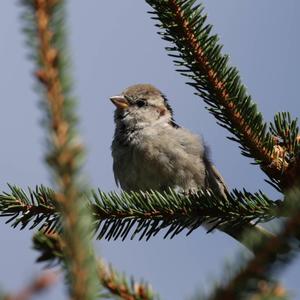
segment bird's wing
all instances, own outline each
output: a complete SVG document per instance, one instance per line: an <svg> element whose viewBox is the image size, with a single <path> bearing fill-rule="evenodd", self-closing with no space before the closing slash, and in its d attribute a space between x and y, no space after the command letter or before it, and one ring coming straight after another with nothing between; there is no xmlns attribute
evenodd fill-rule
<svg viewBox="0 0 300 300"><path fill-rule="evenodd" d="M114 160L113 165L113 170L115 182L118 188L120 185L120 183L118 177L118 168L116 163Z"/></svg>

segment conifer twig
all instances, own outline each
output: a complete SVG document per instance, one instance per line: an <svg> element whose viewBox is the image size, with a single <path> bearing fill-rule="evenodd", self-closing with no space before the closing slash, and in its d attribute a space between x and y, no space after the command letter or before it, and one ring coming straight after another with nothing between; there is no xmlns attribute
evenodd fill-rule
<svg viewBox="0 0 300 300"><path fill-rule="evenodd" d="M289 300L288 294L286 290L282 284L278 283L270 284L270 283L263 280L262 280L258 282L257 287L257 293L255 293L248 299L251 300Z"/></svg>
<svg viewBox="0 0 300 300"><path fill-rule="evenodd" d="M41 293L42 292L47 289L51 286L56 283L58 274L57 273L48 271L43 273L37 277L26 287L21 290L21 291L14 295L9 295L4 297L4 300L29 300L34 296Z"/></svg>
<svg viewBox="0 0 300 300"><path fill-rule="evenodd" d="M234 300L243 299L244 296L255 291L259 291L259 283L263 280L269 282L271 277L275 271L282 270L284 265L286 265L299 253L298 249L300 236L300 208L299 204L300 196L300 189L295 189L288 194L286 202L287 206L285 208L290 216L284 224L281 231L277 235L258 243L257 247L258 250L253 258L249 260L245 266L223 286L218 287L212 296L207 299L212 300ZM279 291L281 294L282 290Z"/></svg>
<svg viewBox="0 0 300 300"><path fill-rule="evenodd" d="M298 119L292 119L292 118L289 112L283 112L275 114L273 123L270 123L270 131L273 137L274 141L274 153L278 158L278 160L288 162L288 167L284 172L284 176L282 176L281 183L287 190L292 187L300 181L300 141L299 128L297 124ZM276 188L276 180L272 180L275 184Z"/></svg>
<svg viewBox="0 0 300 300"><path fill-rule="evenodd" d="M291 187L298 182L300 182L300 152L294 162L289 165L285 173L284 181L286 186L289 187ZM300 136L299 138L299 145L300 143Z"/></svg>
<svg viewBox="0 0 300 300"><path fill-rule="evenodd" d="M75 114L72 108L75 102L71 99L67 73L66 52L64 30L64 13L62 0L39 0L25 1L20 1L27 9L26 13L31 15L27 20L32 20L28 27L27 32L34 32L29 37L37 52L36 61L39 69L35 74L44 88L45 101L43 106L49 130L48 135L48 147L47 162L53 173L58 190L53 198L56 208L61 214L64 241L66 245L65 250L68 280L70 280L70 293L73 300L86 300L95 298L95 286L94 279L95 271L93 261L93 252L89 238L91 227L91 219L86 205L80 199L82 193L77 177L83 150L75 132Z"/></svg>
<svg viewBox="0 0 300 300"><path fill-rule="evenodd" d="M228 57L221 54L221 46L217 44L218 37L210 34L212 26L205 24L206 16L202 15L203 8L202 5L194 5L195 0L146 0L154 10L154 13L158 16L152 18L160 21L159 27L164 29L160 34L164 40L172 43L175 46L165 48L171 52L170 56L175 57L174 63L181 67L178 71L182 74L194 80L189 84L196 88L200 95L204 100L210 106L209 110L220 122L219 124L233 133L238 138L231 138L242 144L242 153L255 159L264 171L270 178L274 178L278 181L281 188L285 187L279 182L283 177L283 172L288 168L288 163L275 155L273 147L274 145L271 135L266 131L267 125L263 123L261 114L257 112L256 107L253 103L250 96L246 95L246 89L241 83L236 69L227 66Z"/></svg>
<svg viewBox="0 0 300 300"><path fill-rule="evenodd" d="M187 195L177 193L171 190L161 193L154 191L145 193L139 192L123 193L119 195L115 193L105 193L99 190L98 192L93 192L92 197L88 194L83 197L86 204L90 207L94 217L94 232L98 238L113 239L124 239L129 235L133 237L139 235L140 239L144 238L148 239L155 235L161 230L166 229L165 237L173 237L187 228L187 235L200 226L203 222L216 224L212 228L226 229L230 232L255 220L257 222L265 222L279 215L281 204L280 200L275 202L260 192L255 194L234 190L224 199L217 196L208 190L199 190L197 194ZM49 231L60 228L59 215L55 207L55 191L41 186L27 193L16 186L10 186L10 192L0 193L0 216L11 217L6 221L14 227L21 225L21 230L31 223L31 229L38 226L44 230Z"/></svg>
<svg viewBox="0 0 300 300"><path fill-rule="evenodd" d="M132 277L129 284L125 275L117 272L113 267L108 265L104 260L98 258L96 265L98 279L101 284L111 295L115 295L124 300L152 300L157 299L151 287L147 283L141 282L137 282ZM50 264L55 262L55 260L59 262L63 259L63 249L65 245L59 234L55 232L50 233L38 232L33 239L34 248L39 251L40 255L38 259L39 262L46 262Z"/></svg>
<svg viewBox="0 0 300 300"><path fill-rule="evenodd" d="M107 265L103 260L98 260L98 277L105 288L109 290L111 294L116 295L121 299L126 300L150 300L154 299L153 291L149 285L144 283L135 282L133 278L131 280L131 285L128 284L126 278L115 271L112 267Z"/></svg>
<svg viewBox="0 0 300 300"><path fill-rule="evenodd" d="M233 124L244 135L246 140L248 141L249 147L253 152L257 153L259 159L261 159L270 165L270 164L274 163L274 158L255 135L242 114L238 110L236 105L231 98L229 93L227 90L224 82L218 78L218 72L211 67L209 59L205 54L204 47L200 44L188 19L177 0L169 0L170 9L174 11L176 22L182 30L182 34L188 44L189 48L193 51L194 57L202 73L206 75L209 83L214 91L219 102L225 108L227 113ZM275 161L275 168L282 167L277 165Z"/></svg>

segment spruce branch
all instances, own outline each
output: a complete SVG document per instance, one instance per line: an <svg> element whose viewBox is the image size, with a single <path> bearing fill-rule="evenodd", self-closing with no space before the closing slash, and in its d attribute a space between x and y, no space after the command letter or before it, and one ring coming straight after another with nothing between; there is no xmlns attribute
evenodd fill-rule
<svg viewBox="0 0 300 300"><path fill-rule="evenodd" d="M188 195L180 194L171 190L161 193L154 191L145 193L141 192L122 193L121 195L114 193L105 194L98 189L98 193L93 193L94 203L94 215L97 222L98 239L104 238L108 240L121 238L123 240L131 233L131 240L138 235L140 240L144 238L147 240L156 235L163 229L167 229L164 238L168 237L172 238L186 229L189 234L204 223L211 224L209 232L216 228L220 229L236 238L234 235L235 229L239 230L254 220L257 222L265 222L273 218L275 209L278 204L272 201L260 192L255 194L235 190L230 194L228 194L226 199L216 195L211 190L201 190L194 194Z"/></svg>
<svg viewBox="0 0 300 300"><path fill-rule="evenodd" d="M0 300L5 300L7 296L7 294L2 290L4 289L0 288Z"/></svg>
<svg viewBox="0 0 300 300"><path fill-rule="evenodd" d="M272 283L262 280L257 283L257 291L253 292L248 298L245 299L250 300L288 300L292 299L289 294L284 287L280 282L272 282ZM195 293L190 299L191 300L207 300L207 296L204 292L200 290ZM228 271L227 269L226 275L223 275L228 277Z"/></svg>
<svg viewBox="0 0 300 300"><path fill-rule="evenodd" d="M288 193L284 208L286 214L290 216L283 224L280 232L275 236L267 240L260 241L254 236L250 237L257 245L256 247L258 250L253 258L249 259L236 273L229 281L224 284L219 286L211 296L206 299L215 300L219 299L226 300L244 299L247 296L259 291L260 284L263 280L271 285L275 283L273 279L275 273L283 270L299 252L300 226L300 191L299 186Z"/></svg>
<svg viewBox="0 0 300 300"><path fill-rule="evenodd" d="M9 185L11 193L3 192L0 197L0 216L5 217L11 217L5 222L8 223L14 222L10 225L15 228L20 224L22 230L31 223L30 229L34 228L42 223L43 230L50 231L56 228L60 227L60 221L59 214L56 209L55 195L54 191L48 188L42 186L33 190L29 189L28 195L21 189L15 186Z"/></svg>
<svg viewBox="0 0 300 300"><path fill-rule="evenodd" d="M98 258L96 267L97 271L98 279L102 286L104 286L108 293L108 296L114 295L123 300L153 300L159 298L154 293L150 285L144 282L137 282L132 276L129 281L125 274L121 274L115 270L112 266L107 264L104 260ZM38 262L46 262L49 266L63 262L63 249L65 246L59 234L55 232L50 233L38 232L33 238L33 248L39 252ZM101 294L104 298L105 293L101 292Z"/></svg>
<svg viewBox="0 0 300 300"><path fill-rule="evenodd" d="M116 295L121 299L128 300L150 300L159 299L154 293L150 285L144 282L136 282L132 276L129 281L125 274L121 274L114 269L111 265L107 265L103 260L98 260L98 276L100 281L106 288L111 294Z"/></svg>
<svg viewBox="0 0 300 300"><path fill-rule="evenodd" d="M40 294L44 291L49 288L57 282L58 277L56 273L54 272L48 272L50 271L40 274L40 275L33 279L31 283L16 294L3 296L3 299L0 294L0 299L3 300L29 300L33 298L35 296Z"/></svg>
<svg viewBox="0 0 300 300"><path fill-rule="evenodd" d="M268 282L261 280L258 284L257 293L255 293L251 296L250 300L288 300L292 299L286 290L283 285L278 282L273 283L271 284Z"/></svg>
<svg viewBox="0 0 300 300"><path fill-rule="evenodd" d="M221 53L222 46L218 42L218 36L211 34L212 26L206 23L206 17L203 13L203 5L194 5L195 0L145 0L153 9L154 19L160 22L156 25L162 30L158 33L173 46L166 48L170 56L174 58L175 65L180 67L177 71L191 80L188 84L192 86L208 105L208 110L218 119L218 124L229 130L235 136L229 138L239 143L243 155L254 158L255 162L259 164L264 172L270 177L279 188L284 188L287 183L283 180L285 171L288 167L288 162L284 159L279 158L274 148L274 141L261 115L251 97L247 94L245 86L241 82L237 69L228 65L229 57Z"/></svg>
<svg viewBox="0 0 300 300"><path fill-rule="evenodd" d="M284 161L288 162L288 166L284 173L284 176L281 181L286 188L291 187L300 179L300 141L299 128L297 124L298 119L292 119L289 112L283 112L275 114L273 123L270 123L270 131L273 137L274 141L274 152L278 160ZM272 183L278 186L279 184L277 180L272 178Z"/></svg>
<svg viewBox="0 0 300 300"><path fill-rule="evenodd" d="M76 116L74 110L75 102L72 98L64 30L65 13L63 0L33 0L29 1L21 0L24 7L23 19L25 26L24 30L27 34L28 44L32 47L34 52L33 57L37 66L36 76L41 84L43 96L43 113L45 117L44 123L48 129L48 145L46 159L49 167L52 171L57 188L54 199L55 207L60 214L62 227L63 238L66 244L65 250L67 275L70 282L70 293L73 300L95 299L95 283L94 276L96 272L93 261L93 251L89 237L91 226L91 218L87 206L81 199L82 192L78 178L78 172L81 166L81 158L84 151L76 133ZM39 207L35 221L38 223L40 216L43 220L47 214ZM27 207L28 217L33 213L33 207ZM55 223L55 218L49 223Z"/></svg>
<svg viewBox="0 0 300 300"><path fill-rule="evenodd" d="M171 190L162 194L156 191L146 192L134 192L118 194L113 192L108 194L99 190L83 196L94 217L94 227L99 239L124 239L129 236L133 238L139 235L140 239L144 238L148 239L154 236L163 229L167 230L164 237L173 237L187 228L187 235L204 223L211 224L211 231L215 228L224 228L228 230L241 227L253 221L257 223L268 221L279 215L277 211L282 205L280 201L271 201L267 196L260 192L253 194L244 191L242 192L235 190L224 199L208 190L203 190L191 195L180 194ZM0 216L10 217L7 223L12 222L12 226L15 227L20 224L22 229L32 222L31 228L38 226L49 232L60 227L59 214L55 206L55 191L41 186L34 190L29 189L28 193L15 186L9 186L10 192L0 192Z"/></svg>
<svg viewBox="0 0 300 300"><path fill-rule="evenodd" d="M292 119L289 112L283 112L281 113L277 113L274 118L274 123L270 123L270 131L274 138L277 145L281 146L285 156L287 156L285 159L289 161L293 160L299 152L300 148L299 128L297 125L297 119Z"/></svg>

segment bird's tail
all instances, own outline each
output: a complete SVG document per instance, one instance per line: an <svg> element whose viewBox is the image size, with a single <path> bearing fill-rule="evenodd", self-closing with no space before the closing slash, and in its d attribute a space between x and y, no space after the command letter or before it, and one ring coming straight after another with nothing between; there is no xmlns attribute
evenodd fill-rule
<svg viewBox="0 0 300 300"><path fill-rule="evenodd" d="M218 226L217 228L222 231L226 233L242 244L251 251L255 253L257 248L257 244L255 241L271 238L273 234L264 228L260 226L249 223L245 223L242 225L233 226L231 225L226 225ZM209 157L208 149L205 149L206 153L204 162L206 167L207 172L208 186L215 194L218 194L222 197L226 199L229 193L229 190L222 176L215 166L210 162ZM217 223L203 223L204 227L209 230L214 227ZM249 237L252 236L253 238Z"/></svg>
<svg viewBox="0 0 300 300"><path fill-rule="evenodd" d="M259 242L273 237L274 235L266 229L261 226L257 225L254 225L250 223L248 223L241 226L239 226L231 227L227 225L222 226L218 228L220 230L229 235L242 244L247 248L254 253L255 253Z"/></svg>

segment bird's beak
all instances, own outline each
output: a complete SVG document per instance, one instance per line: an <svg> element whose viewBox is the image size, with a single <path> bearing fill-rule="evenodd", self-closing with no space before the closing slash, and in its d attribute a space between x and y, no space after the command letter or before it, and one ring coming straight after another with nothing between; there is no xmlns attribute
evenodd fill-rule
<svg viewBox="0 0 300 300"><path fill-rule="evenodd" d="M114 97L110 97L110 99L115 106L120 109L126 109L129 105L128 101L126 100L124 96L112 96Z"/></svg>

